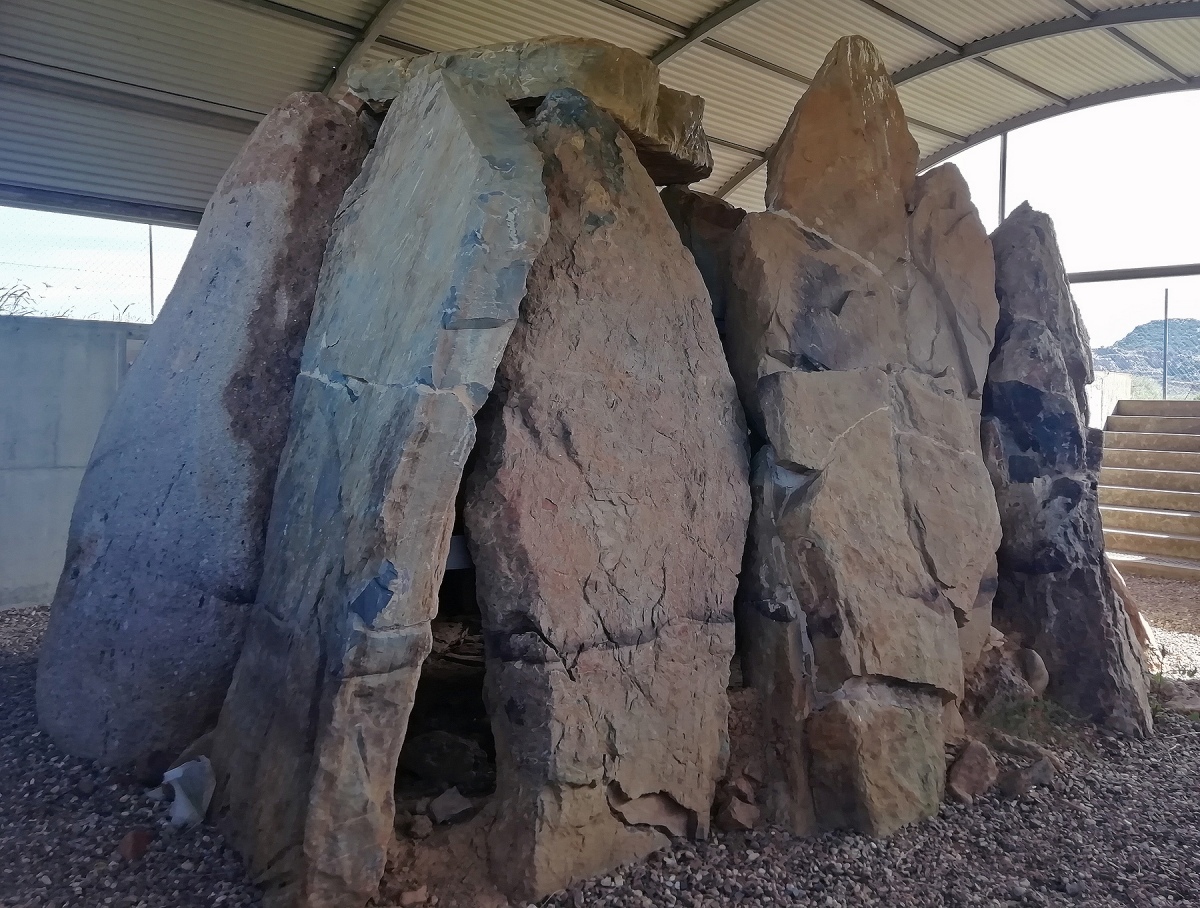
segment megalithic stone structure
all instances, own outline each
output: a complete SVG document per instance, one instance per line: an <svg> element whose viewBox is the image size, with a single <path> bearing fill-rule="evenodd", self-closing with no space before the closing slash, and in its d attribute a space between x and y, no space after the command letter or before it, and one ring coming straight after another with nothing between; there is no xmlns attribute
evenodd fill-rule
<svg viewBox="0 0 1200 908"><path fill-rule="evenodd" d="M999 555L999 585L994 604L996 625L1041 655L1051 678L1046 694L1072 711L1131 733L1145 734L1153 727L1141 649L1106 565L1097 491L1104 433L1089 429L1085 387L1093 375L1087 334L1072 297L1050 217L1024 203L1011 213L992 235L1001 315L996 345L988 372L983 413L984 451L995 487L1004 533Z"/></svg>
<svg viewBox="0 0 1200 908"><path fill-rule="evenodd" d="M498 776L489 846L492 876L509 897L530 900L667 845L670 837L705 836L722 757L728 706L726 688L734 645L733 604L750 506L743 416L719 342L706 288L630 142L610 116L577 91L561 90L549 94L529 128L545 158L552 231L530 275L523 311L499 370L495 399L480 415L479 462L465 489L467 536L475 560L488 653L486 692L495 732Z"/></svg>
<svg viewBox="0 0 1200 908"><path fill-rule="evenodd" d="M525 291L526 274L546 237L547 217L541 158L509 104L483 86L432 70L408 81L388 113L360 176L345 196L322 270L317 305L303 356L268 534L264 575L242 655L216 731L213 758L219 776L215 815L244 854L270 905L360 906L376 893L392 834L396 769L421 666L431 647L430 627L449 548L456 491L475 436L474 414L487 398Z"/></svg>
<svg viewBox="0 0 1200 908"><path fill-rule="evenodd" d="M836 826L882 835L937 810L944 778L942 716L962 698L964 664L977 657L988 628L1000 526L977 436L982 379L997 317L988 238L953 167L916 178L917 152L893 86L874 48L860 36L838 41L798 106L768 166L768 212L748 214L734 235L726 329L731 366L754 430L766 444L756 457L753 530L738 608L745 677L761 698L765 817L802 833Z"/></svg>
<svg viewBox="0 0 1200 908"><path fill-rule="evenodd" d="M352 113L319 94L294 94L261 122L213 194L179 277L102 426L76 501L63 570L40 659L37 689L40 724L64 750L106 763L162 768L216 719L239 653L246 617L260 581L267 516L288 424L289 405L325 250L337 207L369 148L367 131Z"/></svg>

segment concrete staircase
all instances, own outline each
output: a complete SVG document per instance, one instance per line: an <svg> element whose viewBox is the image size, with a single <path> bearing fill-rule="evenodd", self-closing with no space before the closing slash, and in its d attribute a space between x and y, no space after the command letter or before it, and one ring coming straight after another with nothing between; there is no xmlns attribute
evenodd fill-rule
<svg viewBox="0 0 1200 908"><path fill-rule="evenodd" d="M1100 477L1099 497L1107 552L1122 573L1200 581L1200 401L1121 400L1106 423L1104 455Z"/></svg>

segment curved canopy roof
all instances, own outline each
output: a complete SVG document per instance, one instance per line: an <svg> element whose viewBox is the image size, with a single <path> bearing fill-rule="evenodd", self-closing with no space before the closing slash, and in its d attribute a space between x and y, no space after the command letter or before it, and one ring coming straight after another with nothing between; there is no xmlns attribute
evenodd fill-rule
<svg viewBox="0 0 1200 908"><path fill-rule="evenodd" d="M1120 0L577 0L3 0L0 12L0 202L111 214L160 222L195 223L216 182L257 120L290 91L327 89L337 68L351 62L565 33L600 38L635 49L660 63L663 82L706 98L706 128L713 146L716 170L700 187L748 208L762 208L765 156L834 40L854 32L873 40L892 72L926 165L1001 132L1044 118L1113 100L1200 87L1200 0L1134 4Z"/></svg>

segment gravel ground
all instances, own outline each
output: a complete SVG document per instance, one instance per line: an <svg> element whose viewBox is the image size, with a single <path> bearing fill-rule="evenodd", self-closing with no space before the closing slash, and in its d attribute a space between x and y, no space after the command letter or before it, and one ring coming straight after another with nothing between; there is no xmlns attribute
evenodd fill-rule
<svg viewBox="0 0 1200 908"><path fill-rule="evenodd" d="M1068 766L1050 789L1037 789L1018 801L988 795L969 808L947 802L938 817L882 841L842 834L800 841L777 831L719 836L704 844L681 843L644 862L542 901L547 908L657 908L661 906L819 906L823 908L934 906L1200 906L1200 725L1174 715L1162 715L1153 741L1132 742L1088 732L1079 756L1063 754ZM37 732L33 706L34 657L47 614L43 609L0 612L0 701L7 707L0 719L0 908L245 906L259 904L255 890L245 882L238 859L209 828L169 835L163 806L149 800L138 782L64 755ZM133 862L116 855L121 839L138 827L156 835L144 856Z"/></svg>
<svg viewBox="0 0 1200 908"><path fill-rule="evenodd" d="M166 822L167 808L146 797L146 787L136 780L64 754L37 730L34 705L35 654L48 616L48 608L0 611L0 821L0 908L68 908L207 908L259 904L257 891L245 881L240 860L211 829L174 832ZM137 829L155 836L142 858L130 861L117 854L123 839Z"/></svg>
<svg viewBox="0 0 1200 908"><path fill-rule="evenodd" d="M1200 678L1200 584L1187 581L1130 576L1125 578L1130 591L1144 615L1154 629L1158 645L1163 651L1163 675L1177 678Z"/></svg>

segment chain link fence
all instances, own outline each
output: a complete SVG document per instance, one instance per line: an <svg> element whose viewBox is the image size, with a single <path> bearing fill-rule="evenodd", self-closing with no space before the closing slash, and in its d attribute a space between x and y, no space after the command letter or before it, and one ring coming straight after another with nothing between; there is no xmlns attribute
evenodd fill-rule
<svg viewBox="0 0 1200 908"><path fill-rule="evenodd" d="M190 230L0 206L0 315L20 315L146 323L153 321L177 275L195 234Z"/></svg>
<svg viewBox="0 0 1200 908"><path fill-rule="evenodd" d="M1128 374L1130 379L1130 396L1142 399L1171 399L1175 401L1200 401L1200 305L1173 306L1159 298L1157 307L1147 300L1134 297L1129 300L1130 308L1145 315L1146 319L1113 343L1102 345L1093 344L1092 355L1097 372ZM1086 325L1088 319L1087 306L1080 308ZM1157 314L1159 318L1150 318L1151 313Z"/></svg>

